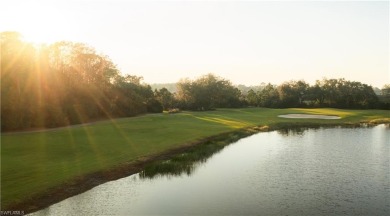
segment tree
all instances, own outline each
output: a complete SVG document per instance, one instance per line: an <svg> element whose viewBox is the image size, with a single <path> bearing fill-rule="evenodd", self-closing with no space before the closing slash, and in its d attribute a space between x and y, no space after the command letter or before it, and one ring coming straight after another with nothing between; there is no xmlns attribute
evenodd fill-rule
<svg viewBox="0 0 390 216"><path fill-rule="evenodd" d="M390 97L390 84L386 84L382 87L381 92L383 96L386 96Z"/></svg>
<svg viewBox="0 0 390 216"><path fill-rule="evenodd" d="M154 93L154 94L157 100L161 103L164 110L168 110L172 108L174 108L174 103L175 103L174 99L174 95L166 88L164 87L157 91L157 88Z"/></svg>
<svg viewBox="0 0 390 216"><path fill-rule="evenodd" d="M104 116L110 116L113 99L110 95L113 89L112 80L119 76L119 72L108 56L98 55L94 49L84 44L63 41L52 44L48 49L49 66L51 71L52 81L55 85L56 90L54 96L57 97L70 123L75 123L89 121L89 119L98 118Z"/></svg>
<svg viewBox="0 0 390 216"><path fill-rule="evenodd" d="M114 103L113 112L116 116L132 116L150 111L153 112L160 112L163 110L159 107L162 107L160 103L155 100L153 91L150 86L141 83L142 77L140 77L129 75L124 76L117 76L114 82L114 97L113 105Z"/></svg>
<svg viewBox="0 0 390 216"><path fill-rule="evenodd" d="M1 37L1 79L2 83L1 88L2 95L1 112L1 118L2 130L10 130L34 127L53 127L77 123L87 122L92 119L116 116L129 116L150 111L156 112L161 109L161 105L155 99L150 86L141 83L142 77L132 76L121 76L116 67L108 57L97 53L94 49L84 44L63 41L47 46L37 47L23 41L20 34L13 32L2 32Z"/></svg>
<svg viewBox="0 0 390 216"><path fill-rule="evenodd" d="M294 107L303 106L303 101L309 87L309 85L303 81L289 81L291 82L286 82L277 87L279 93L280 105L283 107Z"/></svg>
<svg viewBox="0 0 390 216"><path fill-rule="evenodd" d="M3 32L0 34L1 44L1 120L2 130L6 130L31 127L34 126L34 115L36 112L35 105L37 98L36 89L38 89L39 77L36 76L35 71L37 51L32 45L23 42L19 33L15 32Z"/></svg>
<svg viewBox="0 0 390 216"><path fill-rule="evenodd" d="M343 79L324 79L321 81L317 81L316 88L321 88L318 91L322 94L317 94L317 100L322 101L322 105L330 107L343 108L372 108L376 106L378 102L378 98L373 90L372 86L367 85L360 82L350 81Z"/></svg>
<svg viewBox="0 0 390 216"><path fill-rule="evenodd" d="M307 101L309 106L319 107L323 106L325 98L324 92L322 88L320 86L319 81L316 81L316 84L313 86L309 86L306 93L306 99Z"/></svg>
<svg viewBox="0 0 390 216"><path fill-rule="evenodd" d="M390 84L387 84L383 86L381 90L381 95L378 96L378 98L380 101L380 108L385 109L390 109Z"/></svg>
<svg viewBox="0 0 390 216"><path fill-rule="evenodd" d="M278 107L280 103L278 89L277 91L277 87L269 83L259 92L260 104L260 106L265 107Z"/></svg>
<svg viewBox="0 0 390 216"><path fill-rule="evenodd" d="M177 84L177 99L178 99L180 108L184 109L199 110L210 110L214 109L218 107L236 107L240 106L240 100L241 92L236 88L232 86L231 82L222 78L216 76L212 74L207 74L193 81L188 79L182 80Z"/></svg>
<svg viewBox="0 0 390 216"><path fill-rule="evenodd" d="M247 99L248 104L252 106L258 106L259 104L259 100L258 95L253 91L255 90L250 89L248 92L246 97Z"/></svg>

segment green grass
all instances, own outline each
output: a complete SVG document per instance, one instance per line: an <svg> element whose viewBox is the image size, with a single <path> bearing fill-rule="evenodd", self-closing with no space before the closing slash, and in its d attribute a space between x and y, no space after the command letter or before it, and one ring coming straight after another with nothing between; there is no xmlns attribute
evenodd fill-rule
<svg viewBox="0 0 390 216"><path fill-rule="evenodd" d="M178 146L217 134L242 128L262 125L273 127L293 125L316 124L314 125L368 122L390 122L390 111L376 110L350 110L328 109L272 109L249 108L245 109L222 109L206 112L183 112L175 114L153 114L131 118L125 118L109 120L90 125L40 132L5 134L1 134L1 188L2 208L14 202L18 202L75 178L99 170L109 169L119 164L134 161L141 157L159 153ZM288 119L278 118L277 114L302 113L338 115L343 119L335 120L305 119Z"/></svg>

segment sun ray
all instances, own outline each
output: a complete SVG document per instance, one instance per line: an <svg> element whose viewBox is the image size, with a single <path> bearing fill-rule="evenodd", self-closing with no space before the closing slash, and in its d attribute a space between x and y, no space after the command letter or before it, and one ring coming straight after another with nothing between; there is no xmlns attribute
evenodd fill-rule
<svg viewBox="0 0 390 216"><path fill-rule="evenodd" d="M131 148L131 150L134 150L137 154L138 152L138 151L136 147L132 141L130 140L129 136L124 133L123 129L122 129L114 118L112 118L110 112L106 110L106 109L96 97L92 93L91 96L95 102L98 107L103 111L108 118L108 119L114 127L119 133L126 141L126 145L127 143ZM110 100L106 97L102 98L105 100Z"/></svg>
<svg viewBox="0 0 390 216"><path fill-rule="evenodd" d="M102 169L106 168L106 165L103 160L104 158L96 141L94 137L95 137L88 126L84 125L81 126L85 134L86 139L88 140L87 143L89 144L90 148L94 153L96 160L100 166L100 169ZM80 109L78 110L76 110L76 112L79 116L81 119L84 114Z"/></svg>

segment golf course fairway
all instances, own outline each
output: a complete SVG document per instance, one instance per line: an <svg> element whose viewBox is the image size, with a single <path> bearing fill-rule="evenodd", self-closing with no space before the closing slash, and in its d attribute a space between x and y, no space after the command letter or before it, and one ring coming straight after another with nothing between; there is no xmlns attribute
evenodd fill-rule
<svg viewBox="0 0 390 216"><path fill-rule="evenodd" d="M173 149L194 144L200 144L205 140L216 135L257 127L263 130L273 130L281 128L309 126L356 125L362 123L375 124L390 123L390 111L378 110L305 109L298 109L294 108L284 109L247 108L241 109L218 109L214 111L196 112L189 112L185 111L174 114L163 113L159 114L149 114L136 117L112 119L81 125L77 125L61 128L35 131L2 133L1 138L1 209L5 210L17 208L22 208L28 211L36 210L42 207L35 204L40 202L39 198L59 188L65 191L64 185L77 185L82 181L88 181L97 173L136 164L138 170L145 163L149 162L148 157L163 154ZM310 114L339 116L341 119L290 119L277 117L286 114ZM124 177L130 173L123 172L120 177ZM73 195L83 191L74 190Z"/></svg>

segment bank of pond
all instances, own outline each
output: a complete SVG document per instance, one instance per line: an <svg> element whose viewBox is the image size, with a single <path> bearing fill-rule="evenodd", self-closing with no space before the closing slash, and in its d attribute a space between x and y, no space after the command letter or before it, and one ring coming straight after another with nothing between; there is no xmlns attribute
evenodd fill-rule
<svg viewBox="0 0 390 216"><path fill-rule="evenodd" d="M194 145L185 150L148 164L138 173L113 181L108 182L78 195L71 197L32 214L33 215L186 215L190 214L201 215L368 215L390 215L390 142L390 124L380 125L316 126L290 128L285 126L279 126L278 130L267 132L255 133L271 129L266 127L241 130L216 136L200 145Z"/></svg>

